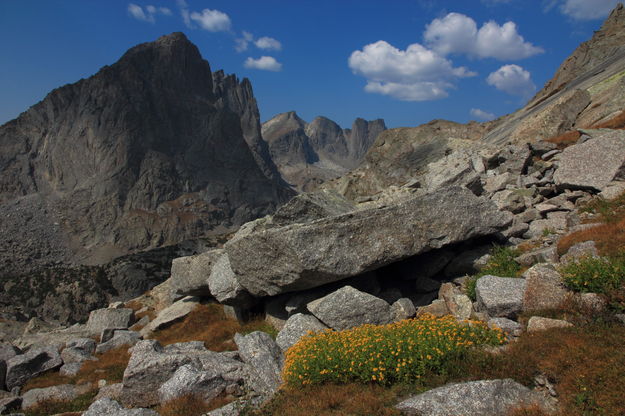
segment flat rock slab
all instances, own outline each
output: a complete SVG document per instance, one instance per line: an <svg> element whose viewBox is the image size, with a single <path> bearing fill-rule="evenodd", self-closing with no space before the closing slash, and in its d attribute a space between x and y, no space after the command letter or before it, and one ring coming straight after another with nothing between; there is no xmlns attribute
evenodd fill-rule
<svg viewBox="0 0 625 416"><path fill-rule="evenodd" d="M526 283L525 279L519 278L512 278L487 275L478 279L476 286L476 296L479 310L487 312L490 317L503 317L514 318L522 309Z"/></svg>
<svg viewBox="0 0 625 416"><path fill-rule="evenodd" d="M446 385L412 397L395 406L405 415L412 416L507 416L512 409L522 406L536 405L548 412L551 408L543 396L510 379L501 380L485 380Z"/></svg>
<svg viewBox="0 0 625 416"><path fill-rule="evenodd" d="M99 335L104 329L115 328L119 329L123 328L127 328L133 323L134 315L134 310L127 308L113 309L105 308L95 310L90 313L86 326L92 333Z"/></svg>
<svg viewBox="0 0 625 416"><path fill-rule="evenodd" d="M307 305L308 310L325 325L336 330L342 330L365 324L387 324L392 321L391 308L387 302L370 294L360 291L350 286L346 286L336 291L312 302Z"/></svg>
<svg viewBox="0 0 625 416"><path fill-rule="evenodd" d="M60 367L63 363L59 353L55 348L33 348L23 355L19 355L12 358L7 361L6 385L8 390L10 390L25 383L30 379L46 371Z"/></svg>
<svg viewBox="0 0 625 416"><path fill-rule="evenodd" d="M205 402L209 402L223 392L227 388L227 383L220 375L210 371L199 370L191 365L188 364L178 368L172 377L159 388L159 395L161 403L165 402L187 395L193 395L196 397L201 397Z"/></svg>
<svg viewBox="0 0 625 416"><path fill-rule="evenodd" d="M585 132L592 135L592 140L566 148L560 156L559 166L554 175L554 179L556 184L566 188L589 189L601 191L609 185L614 179L621 179L622 169L625 164L625 131L619 130L589 130Z"/></svg>
<svg viewBox="0 0 625 416"><path fill-rule="evenodd" d="M114 333L112 338L105 342L98 345L96 349L96 353L100 354L125 345L129 347L133 346L143 338L140 333L135 331L123 330L116 330Z"/></svg>
<svg viewBox="0 0 625 416"><path fill-rule="evenodd" d="M511 216L498 210L495 205L485 198L477 197L466 188L451 187L384 207L375 207L326 218L304 224L296 224L256 231L231 240L224 247L237 281L253 296L272 296L287 292L308 289L363 273L411 256L450 244L481 236L493 234L505 228L511 221Z"/></svg>
<svg viewBox="0 0 625 416"><path fill-rule="evenodd" d="M197 307L200 303L198 297L187 297L174 303L160 312L156 318L140 331L144 337L155 331L166 327L174 323L183 319Z"/></svg>
<svg viewBox="0 0 625 416"><path fill-rule="evenodd" d="M279 347L284 351L285 351L293 345L298 342L300 338L311 332L319 332L329 328L313 316L298 313L288 318L283 328L278 334L276 340Z"/></svg>
<svg viewBox="0 0 625 416"><path fill-rule="evenodd" d="M536 316L534 316L529 319L527 327L527 332L537 332L560 328L567 328L574 326L570 322L562 320L548 318Z"/></svg>

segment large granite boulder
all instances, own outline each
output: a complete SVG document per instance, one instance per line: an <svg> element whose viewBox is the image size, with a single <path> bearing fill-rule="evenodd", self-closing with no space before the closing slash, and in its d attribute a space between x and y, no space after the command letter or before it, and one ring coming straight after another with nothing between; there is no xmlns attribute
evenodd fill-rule
<svg viewBox="0 0 625 416"><path fill-rule="evenodd" d="M134 318L134 310L127 308L112 309L105 308L95 310L90 313L87 323L87 329L93 333L99 335L104 329L125 329L132 325Z"/></svg>
<svg viewBox="0 0 625 416"><path fill-rule="evenodd" d="M524 406L536 406L548 413L552 410L552 406L545 397L510 379L502 379L498 380L484 380L446 385L409 398L403 401L396 406L405 416L472 416L476 415L485 416L507 416L511 410Z"/></svg>
<svg viewBox="0 0 625 416"><path fill-rule="evenodd" d="M46 371L60 367L63 363L61 358L57 350L49 347L50 348L33 348L24 354L13 357L7 361L6 384L7 389L9 390L22 385L30 379Z"/></svg>
<svg viewBox="0 0 625 416"><path fill-rule="evenodd" d="M171 289L173 294L188 296L210 296L210 291L208 285L208 278L211 272L213 265L222 254L222 250L218 249L196 255L177 258L172 260L171 275L169 279Z"/></svg>
<svg viewBox="0 0 625 416"><path fill-rule="evenodd" d="M298 342L300 338L311 332L319 332L329 328L313 316L298 313L288 318L284 326L277 336L276 341L280 348L285 351L293 345Z"/></svg>
<svg viewBox="0 0 625 416"><path fill-rule="evenodd" d="M282 381L281 374L284 358L282 351L269 334L261 331L256 331L246 335L236 334L234 340L238 348L239 354L242 360L250 366L251 370L249 381L250 386L255 392L265 395L273 395L278 389Z"/></svg>
<svg viewBox="0 0 625 416"><path fill-rule="evenodd" d="M519 278L502 277L487 275L478 279L476 286L476 297L478 306L478 310L487 312L490 317L503 317L514 318L522 309L526 283L525 279Z"/></svg>
<svg viewBox="0 0 625 416"><path fill-rule="evenodd" d="M158 330L165 328L177 322L182 320L193 311L196 307L200 305L199 298L192 296L188 296L176 302L159 312L157 316L154 320L150 321L148 325L141 329L141 333L144 337Z"/></svg>
<svg viewBox="0 0 625 416"><path fill-rule="evenodd" d="M200 370L188 364L178 368L171 378L164 383L159 389L159 396L162 403L187 395L193 395L197 397L201 397L205 402L209 402L223 392L227 386L227 382L217 373L210 371L204 371Z"/></svg>
<svg viewBox="0 0 625 416"><path fill-rule="evenodd" d="M211 294L221 303L234 306L245 306L251 301L251 297L244 287L241 285L231 267L230 258L225 252L215 263L208 279L208 284Z"/></svg>
<svg viewBox="0 0 625 416"><path fill-rule="evenodd" d="M555 173L554 178L557 185L567 188L586 189L601 191L612 181L616 179L623 179L623 168L625 164L625 132L621 130L592 130L586 131L594 138L585 142L566 148L560 156L559 166Z"/></svg>
<svg viewBox="0 0 625 416"><path fill-rule="evenodd" d="M308 303L307 307L310 312L322 322L326 325L337 330L342 330L365 324L385 324L390 323L393 319L390 305L385 301L368 293L362 292L350 286L346 286L324 297Z"/></svg>
<svg viewBox="0 0 625 416"><path fill-rule="evenodd" d="M370 208L319 220L305 224L296 224L253 232L227 242L224 247L229 259L229 265L238 283L254 296L271 296L286 292L308 289L356 275L434 249L480 236L493 234L501 230L511 222L510 216L501 212L489 201L475 196L467 188L451 187L384 207Z"/></svg>

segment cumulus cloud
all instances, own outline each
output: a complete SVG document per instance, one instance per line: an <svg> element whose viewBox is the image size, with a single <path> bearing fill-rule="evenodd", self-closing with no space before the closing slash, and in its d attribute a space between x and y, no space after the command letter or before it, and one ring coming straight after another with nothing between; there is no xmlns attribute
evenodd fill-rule
<svg viewBox="0 0 625 416"><path fill-rule="evenodd" d="M519 34L515 23L510 21L500 25L493 21L486 22L478 31L476 22L468 16L458 13L450 13L443 18L436 19L426 26L424 37L427 45L442 55L458 53L480 58L493 58L501 60L514 60L526 58L544 52L543 49L525 41L523 37Z"/></svg>
<svg viewBox="0 0 625 416"><path fill-rule="evenodd" d="M127 9L129 14L135 19L152 23L155 23L157 14L169 16L172 14L171 10L165 7L157 7L150 5L145 6L145 10L140 6L130 2Z"/></svg>
<svg viewBox="0 0 625 416"><path fill-rule="evenodd" d="M535 84L532 82L530 72L517 65L504 65L496 71L490 74L487 79L487 83L501 91L527 99L535 92L536 88Z"/></svg>
<svg viewBox="0 0 625 416"><path fill-rule="evenodd" d="M277 72L282 70L282 64L277 61L274 57L267 56L263 56L255 60L249 56L244 63L245 68L264 70Z"/></svg>
<svg viewBox="0 0 625 416"><path fill-rule="evenodd" d="M191 12L189 16L191 20L197 23L202 29L212 32L226 31L230 30L231 25L231 21L228 15L218 10L205 9L200 12Z"/></svg>
<svg viewBox="0 0 625 416"><path fill-rule="evenodd" d="M276 50L278 51L282 49L282 43L277 40L273 38L269 37L261 37L255 41L255 45L260 49L269 50Z"/></svg>
<svg viewBox="0 0 625 416"><path fill-rule="evenodd" d="M477 120L486 121L490 121L496 118L495 114L490 112L485 111L480 109L472 108L470 111L471 116L475 117Z"/></svg>
<svg viewBox="0 0 625 416"><path fill-rule="evenodd" d="M238 52L242 52L247 50L248 48L249 43L253 41L254 39L253 35L249 32L245 31L243 31L241 37L235 39L235 50Z"/></svg>
<svg viewBox="0 0 625 416"><path fill-rule="evenodd" d="M406 101L424 101L447 97L449 89L453 88L453 81L459 78L477 75L463 67L454 67L450 61L419 44L412 44L405 50L401 50L382 40L368 45L361 50L354 51L349 58L348 63L353 73L363 76L367 79L366 91L388 95Z"/></svg>
<svg viewBox="0 0 625 416"><path fill-rule="evenodd" d="M560 6L560 11L564 14L576 20L592 20L605 18L610 12L621 0L565 0Z"/></svg>

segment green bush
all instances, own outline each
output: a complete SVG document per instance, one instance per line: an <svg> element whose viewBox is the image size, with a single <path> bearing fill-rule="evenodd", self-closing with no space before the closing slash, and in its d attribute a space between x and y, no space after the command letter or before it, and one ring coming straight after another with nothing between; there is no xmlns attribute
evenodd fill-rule
<svg viewBox="0 0 625 416"><path fill-rule="evenodd" d="M487 275L492 275L502 277L516 277L519 273L522 267L514 260L519 254L518 250L513 247L494 245L491 253L491 257L488 262L477 274L470 276L466 284L466 293L474 302L476 299L476 294L475 290L477 281L480 277Z"/></svg>
<svg viewBox="0 0 625 416"><path fill-rule="evenodd" d="M287 351L283 376L286 383L296 386L333 382L341 383L354 382L387 384L416 382L427 372L439 373L444 371L449 361L464 353L474 346L483 344L496 345L503 343L505 337L502 331L488 328L485 323L472 321L457 322L455 318L450 316L439 318L429 315L425 315L419 318L381 326L367 325L339 332L328 330L320 333L307 335Z"/></svg>
<svg viewBox="0 0 625 416"><path fill-rule="evenodd" d="M566 285L571 289L578 292L607 293L619 289L625 282L625 257L583 257L583 258L563 264L559 270Z"/></svg>

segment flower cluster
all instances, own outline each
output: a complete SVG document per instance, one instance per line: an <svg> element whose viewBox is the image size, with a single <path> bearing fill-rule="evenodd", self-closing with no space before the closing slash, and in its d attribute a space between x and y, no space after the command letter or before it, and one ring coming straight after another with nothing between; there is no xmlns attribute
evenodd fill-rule
<svg viewBox="0 0 625 416"><path fill-rule="evenodd" d="M385 384L416 381L428 371L440 372L447 360L461 354L473 346L486 344L499 345L504 342L505 336L501 330L488 328L483 322L469 321L458 322L453 316L435 317L431 315L424 315L418 318L385 325L366 325L339 332L328 330L315 334L309 333L287 351L283 375L285 382L294 385L305 385L326 382L374 382Z"/></svg>

